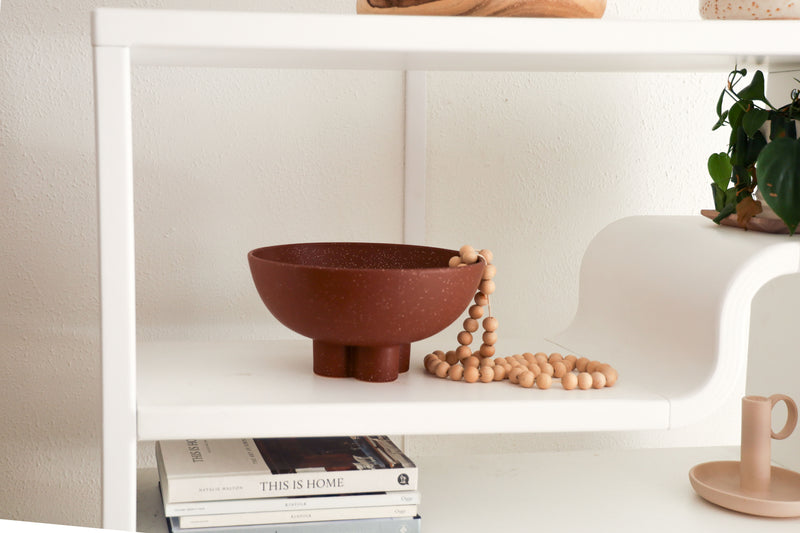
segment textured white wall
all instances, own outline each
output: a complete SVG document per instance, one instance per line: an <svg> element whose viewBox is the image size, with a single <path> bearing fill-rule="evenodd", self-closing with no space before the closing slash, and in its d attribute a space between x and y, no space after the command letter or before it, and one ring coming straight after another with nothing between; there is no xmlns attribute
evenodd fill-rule
<svg viewBox="0 0 800 533"><path fill-rule="evenodd" d="M140 68L133 73L138 314L142 337L228 336L252 338L284 334L263 308L252 289L245 259L246 250L271 243L318 239L399 241L402 237L402 76L398 73L328 72ZM353 12L354 0L165 0L111 1L5 0L0 13L0 223L3 252L0 256L0 518L92 525L99 524L99 351L92 73L88 15L97 5L289 11ZM622 216L646 213L690 214L710 204L704 159L723 145L710 134L715 97L725 74L500 74L430 73L429 78L428 243L454 248L465 242L494 249L500 272L494 306L506 332L531 330L547 335L566 325L575 306L579 260L587 243L604 225ZM668 434L435 437L407 439L412 451L661 445L702 442L706 434L692 430ZM608 18L697 19L697 0L665 2L609 1ZM755 312L761 336L772 340L768 294Z"/></svg>

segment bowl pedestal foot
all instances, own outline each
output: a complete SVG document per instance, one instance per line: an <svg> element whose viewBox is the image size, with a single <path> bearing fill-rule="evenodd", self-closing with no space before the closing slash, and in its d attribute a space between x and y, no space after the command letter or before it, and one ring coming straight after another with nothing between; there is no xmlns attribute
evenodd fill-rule
<svg viewBox="0 0 800 533"><path fill-rule="evenodd" d="M359 380L373 382L386 382L396 380L399 373L408 371L410 363L410 343L387 346L350 346L322 341L313 340L313 370L315 374L330 377L353 377Z"/></svg>

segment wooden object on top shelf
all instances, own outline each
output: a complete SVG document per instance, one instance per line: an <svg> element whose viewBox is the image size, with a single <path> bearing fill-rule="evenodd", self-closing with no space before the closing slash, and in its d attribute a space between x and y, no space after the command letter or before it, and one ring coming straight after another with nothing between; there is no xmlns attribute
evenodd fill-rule
<svg viewBox="0 0 800 533"><path fill-rule="evenodd" d="M419 15L438 16L481 16L579 18L599 18L603 16L607 0L435 0L358 0L356 11L360 14Z"/></svg>

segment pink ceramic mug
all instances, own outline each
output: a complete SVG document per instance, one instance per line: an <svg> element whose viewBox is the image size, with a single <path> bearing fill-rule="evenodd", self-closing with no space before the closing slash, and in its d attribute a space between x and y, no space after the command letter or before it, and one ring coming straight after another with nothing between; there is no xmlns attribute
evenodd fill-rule
<svg viewBox="0 0 800 533"><path fill-rule="evenodd" d="M782 394L776 394L769 397L755 396L747 396L742 399L742 433L741 444L740 485L742 489L757 492L769 490L771 471L771 439L781 440L787 438L794 430L798 420L798 413L797 406L791 398ZM784 401L788 409L787 420L783 428L777 433L772 430L772 410L778 401Z"/></svg>

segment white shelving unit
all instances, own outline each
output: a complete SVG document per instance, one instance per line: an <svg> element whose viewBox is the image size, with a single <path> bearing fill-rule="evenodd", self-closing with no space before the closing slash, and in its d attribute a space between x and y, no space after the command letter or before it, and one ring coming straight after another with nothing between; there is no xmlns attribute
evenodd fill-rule
<svg viewBox="0 0 800 533"><path fill-rule="evenodd" d="M521 339L525 346L541 346L613 361L624 378L612 389L568 394L555 389L539 395L517 387L471 387L432 379L416 367L392 384L376 384L312 376L302 354L310 354L310 342L136 344L132 150L130 72L134 65L248 66L270 68L406 70L406 151L405 240L424 243L425 183L425 70L518 71L728 71L736 63L756 63L773 72L800 66L800 22L680 22L348 16L113 9L98 9L92 22L95 65L103 352L103 526L131 530L136 526L137 496L136 441L177 438L387 433L400 434L583 431L666 429L698 421L744 391L750 299L768 280L800 269L800 243L794 239L720 229L701 217L641 217L621 220L600 233L588 248L582 263L579 308L571 327L551 340ZM425 341L411 353L415 359L425 354ZM280 365L272 363L264 353L280 354ZM681 372L681 362L691 363L692 375ZM443 486L445 480L433 480L428 486ZM429 514L451 512L430 507ZM681 259L694 256L691 266Z"/></svg>

